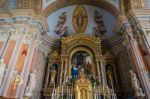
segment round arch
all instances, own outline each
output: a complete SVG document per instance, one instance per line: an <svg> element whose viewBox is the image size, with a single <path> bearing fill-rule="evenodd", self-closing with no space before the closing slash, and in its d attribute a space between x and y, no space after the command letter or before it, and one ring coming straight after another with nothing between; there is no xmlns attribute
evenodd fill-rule
<svg viewBox="0 0 150 99"><path fill-rule="evenodd" d="M70 1L64 0L57 0L59 1L55 1L55 2L51 4L47 7L44 9L43 14L46 18L52 13L57 10L62 8L66 6L77 4L82 4L93 5L101 8L104 9L109 12L117 18L117 17L120 13L119 9L118 9L114 6L106 1L102 0L82 0L84 1L79 0L75 0L71 1L71 0Z"/></svg>
<svg viewBox="0 0 150 99"><path fill-rule="evenodd" d="M71 69L71 60L73 56L76 52L81 51L88 53L92 59L92 66L95 66L95 64L96 64L94 59L95 55L94 51L90 48L87 46L76 46L72 48L71 49L69 52L69 66L68 71L72 70ZM93 67L92 70L94 74L95 76L97 72L95 68L96 67ZM68 74L69 76L71 72L68 72Z"/></svg>

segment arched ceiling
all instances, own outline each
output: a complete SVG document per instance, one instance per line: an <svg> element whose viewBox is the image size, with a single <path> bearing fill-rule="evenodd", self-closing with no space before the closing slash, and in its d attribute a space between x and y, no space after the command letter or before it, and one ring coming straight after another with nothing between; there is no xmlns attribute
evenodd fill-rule
<svg viewBox="0 0 150 99"><path fill-rule="evenodd" d="M116 17L117 17L120 12L119 11L119 0L43 0L43 14L46 18L47 17L52 13L57 10L66 6L78 4L82 4L93 5L101 8L106 10Z"/></svg>
<svg viewBox="0 0 150 99"><path fill-rule="evenodd" d="M78 33L78 30L76 30L75 25L80 26L76 28L79 29L81 29L82 25L84 27L83 25L86 25L85 31L81 33L84 33L88 35L95 35L95 28L98 28L98 35L100 36L99 32L104 32L102 39L108 39L116 34L113 32L113 28L116 22L116 20L114 16L112 14L105 10L95 6L87 5L81 5L75 4L77 5L73 5L65 7L64 7L54 12L47 17L47 21L49 26L50 32L48 32L48 35L53 38L55 39L59 39L64 35L63 31L66 27L67 28L67 32L66 36L71 35L75 33ZM75 15L75 12L78 7L78 6L82 6L83 8L80 8L80 9L77 14L79 15ZM97 20L99 21L98 24L95 20L97 14L98 15L101 18ZM97 13L96 15L95 13L97 10ZM82 10L83 9L85 10L85 12ZM102 29L106 29L106 31L104 30ZM75 17L75 21L74 19Z"/></svg>

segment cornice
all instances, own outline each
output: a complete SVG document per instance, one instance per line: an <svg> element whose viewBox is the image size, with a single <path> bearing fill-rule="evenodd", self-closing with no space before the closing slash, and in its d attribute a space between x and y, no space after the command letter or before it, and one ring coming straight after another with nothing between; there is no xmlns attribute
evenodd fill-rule
<svg viewBox="0 0 150 99"><path fill-rule="evenodd" d="M118 16L118 17L116 21L116 23L113 29L113 30L115 33L119 33L120 30L123 25L128 22L128 20L126 16L125 15L122 15Z"/></svg>
<svg viewBox="0 0 150 99"><path fill-rule="evenodd" d="M33 12L35 11L31 9L17 9L13 10L12 12L10 12L7 10L2 11L0 15L0 19L14 18L17 17L27 17L31 19L32 20L30 21L36 23L34 22L39 23L40 23L42 28L43 28L43 29L45 33L49 31L49 28L46 20L45 17L44 17L41 15L37 15Z"/></svg>
<svg viewBox="0 0 150 99"><path fill-rule="evenodd" d="M93 1L89 0L73 0L69 1L63 0L59 0L55 2L46 7L42 12L45 17L47 18L50 14L59 9L66 6L78 4L84 4L87 5L85 4L89 5L87 4L92 5L99 7L108 11L116 17L120 14L120 13L119 9L115 7L115 6L104 0L91 0Z"/></svg>

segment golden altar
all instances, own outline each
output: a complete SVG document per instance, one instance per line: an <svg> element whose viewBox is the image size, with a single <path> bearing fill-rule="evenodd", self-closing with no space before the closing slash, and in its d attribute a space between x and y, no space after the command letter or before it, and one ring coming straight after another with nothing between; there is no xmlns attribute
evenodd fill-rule
<svg viewBox="0 0 150 99"><path fill-rule="evenodd" d="M108 57L110 60L110 56L108 54L106 55L102 55L101 48L101 39L97 37L93 36L86 35L82 33L79 33L74 35L62 38L61 42L60 43L60 47L54 47L52 52L49 56L49 58L45 80L44 92L43 94L45 97L45 99L49 99L51 96L51 99L111 99L112 91L113 90L108 87L107 81L106 74L104 66ZM78 74L77 75L73 75L73 70L78 70Z"/></svg>

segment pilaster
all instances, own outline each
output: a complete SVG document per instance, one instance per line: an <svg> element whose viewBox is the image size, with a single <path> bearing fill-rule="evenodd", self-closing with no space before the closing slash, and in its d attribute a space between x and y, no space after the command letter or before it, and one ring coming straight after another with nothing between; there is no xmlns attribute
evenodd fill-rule
<svg viewBox="0 0 150 99"><path fill-rule="evenodd" d="M149 92L150 94L150 88L149 83L146 77L145 73L144 69L145 71L145 65L142 58L141 54L139 50L138 43L136 38L134 34L133 36L133 31L130 31L133 29L129 28L127 28L125 29L124 38L125 39L124 43L126 46L128 51L132 51L131 52L133 56L132 57L130 53L129 56L134 58L132 59L134 60L130 60L135 62L135 65L136 66L133 66L134 64L132 64L132 68L133 67L138 76L141 82L142 86L144 90L145 95L146 93L146 98L149 99L150 97Z"/></svg>

